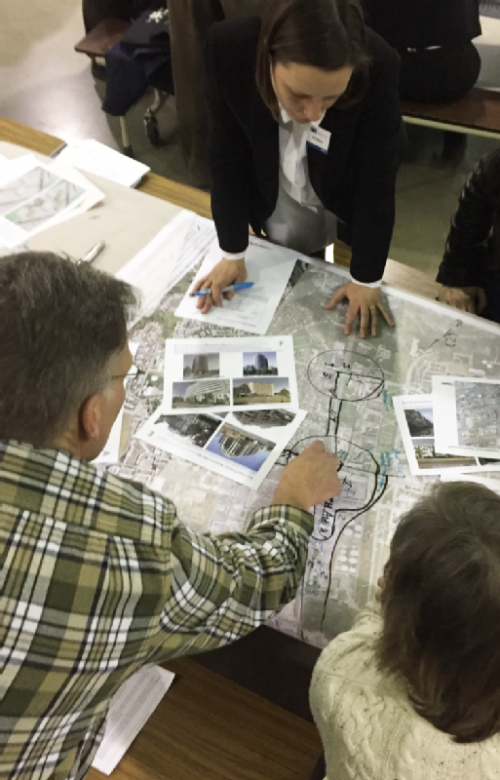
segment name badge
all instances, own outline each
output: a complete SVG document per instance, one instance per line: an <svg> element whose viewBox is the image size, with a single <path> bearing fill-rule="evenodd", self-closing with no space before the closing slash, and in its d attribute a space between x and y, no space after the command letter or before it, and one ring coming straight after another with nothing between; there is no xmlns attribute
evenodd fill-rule
<svg viewBox="0 0 500 780"><path fill-rule="evenodd" d="M325 154L328 152L330 141L331 133L323 128L312 125L311 126L308 133L307 142L312 147Z"/></svg>

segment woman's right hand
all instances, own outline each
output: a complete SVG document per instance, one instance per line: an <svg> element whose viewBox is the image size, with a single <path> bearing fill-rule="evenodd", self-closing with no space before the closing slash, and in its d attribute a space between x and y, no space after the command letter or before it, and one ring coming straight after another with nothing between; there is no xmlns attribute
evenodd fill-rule
<svg viewBox="0 0 500 780"><path fill-rule="evenodd" d="M208 313L213 305L222 307L222 297L229 300L235 295L234 291L222 292L225 287L233 284L245 282L247 278L247 272L244 258L241 260L230 260L223 258L207 275L197 281L190 294L202 289L211 289L211 294L198 297L197 307L203 315Z"/></svg>
<svg viewBox="0 0 500 780"><path fill-rule="evenodd" d="M480 314L486 306L486 295L484 289L476 286L470 287L448 287L443 285L440 290L437 299L442 302L454 307L460 310L475 314Z"/></svg>

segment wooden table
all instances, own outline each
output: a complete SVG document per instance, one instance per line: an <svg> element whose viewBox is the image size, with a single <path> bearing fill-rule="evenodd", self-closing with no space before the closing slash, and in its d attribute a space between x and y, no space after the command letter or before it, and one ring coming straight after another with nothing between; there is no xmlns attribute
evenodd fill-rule
<svg viewBox="0 0 500 780"><path fill-rule="evenodd" d="M169 180L157 174L147 173L138 188L142 192L191 210L204 217L211 218L210 197L206 192ZM64 143L60 139L7 119L0 119L0 140L20 145L42 154L49 155ZM384 281L397 288L402 289L431 298L436 298L439 286L428 274L406 266L389 258L384 275ZM340 242L335 248L335 263L343 267L348 267L350 259L350 248Z"/></svg>
<svg viewBox="0 0 500 780"><path fill-rule="evenodd" d="M319 651L263 626L244 639L226 648L201 656L198 662L189 658L177 659L164 665L179 676L112 776L117 780L262 780L308 780L321 748L319 737L307 714L307 689L310 672ZM208 194L149 172L139 187L143 192L168 201L211 218L210 201ZM0 119L0 139L48 156L62 144L60 139L6 119ZM428 296L435 296L438 287L429 276L389 260L384 280L395 286ZM341 246L336 259L348 266L349 249ZM88 776L92 780L104 777L92 769ZM299 689L299 703L292 702L295 687ZM246 687L236 684L241 679ZM280 682L281 692L275 689Z"/></svg>

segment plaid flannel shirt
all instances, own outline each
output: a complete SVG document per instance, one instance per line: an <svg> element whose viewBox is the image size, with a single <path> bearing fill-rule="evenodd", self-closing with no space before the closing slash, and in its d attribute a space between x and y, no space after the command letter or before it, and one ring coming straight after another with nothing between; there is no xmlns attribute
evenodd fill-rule
<svg viewBox="0 0 500 780"><path fill-rule="evenodd" d="M102 736L109 700L121 684L140 667L181 655L219 647L248 633L294 596L305 564L312 517L299 509L278 505L256 512L248 534L199 535L178 521L173 504L139 484L120 480L60 450L35 448L14 442L0 442L0 776L17 780L81 778L87 773Z"/></svg>

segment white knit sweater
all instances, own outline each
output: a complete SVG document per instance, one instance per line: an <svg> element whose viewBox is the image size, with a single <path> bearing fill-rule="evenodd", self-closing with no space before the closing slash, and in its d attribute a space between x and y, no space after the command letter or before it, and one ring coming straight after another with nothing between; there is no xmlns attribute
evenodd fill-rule
<svg viewBox="0 0 500 780"><path fill-rule="evenodd" d="M469 744L457 744L449 736L438 730L415 712L407 696L404 683L377 670L375 652L375 642L381 631L382 621L379 605L374 601L359 616L354 627L331 642L322 653L313 672L310 694L311 709L324 745L328 780L500 780L500 734L484 742Z"/></svg>

